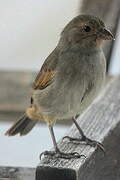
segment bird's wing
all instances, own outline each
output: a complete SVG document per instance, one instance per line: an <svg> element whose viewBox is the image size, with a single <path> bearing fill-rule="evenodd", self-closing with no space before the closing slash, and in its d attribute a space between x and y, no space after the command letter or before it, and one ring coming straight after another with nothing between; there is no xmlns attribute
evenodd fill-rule
<svg viewBox="0 0 120 180"><path fill-rule="evenodd" d="M44 89L50 85L53 81L54 75L55 77L57 63L58 57L58 51L56 48L48 57L45 61L43 65L35 79L35 81L34 81L32 86L34 90L35 89L40 89L40 90Z"/></svg>

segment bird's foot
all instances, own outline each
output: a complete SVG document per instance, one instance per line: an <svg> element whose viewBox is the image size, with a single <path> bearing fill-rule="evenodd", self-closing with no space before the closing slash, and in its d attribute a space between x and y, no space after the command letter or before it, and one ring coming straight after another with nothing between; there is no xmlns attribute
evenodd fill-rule
<svg viewBox="0 0 120 180"><path fill-rule="evenodd" d="M78 143L83 142L85 142L87 146L88 145L89 145L96 148L97 150L98 148L101 149L105 154L105 149L102 143L98 142L99 141L92 140L88 138L85 136L84 136L81 138L75 138L67 136L63 137L63 140L66 139L67 139L71 142L80 142Z"/></svg>
<svg viewBox="0 0 120 180"><path fill-rule="evenodd" d="M80 154L76 152L70 153L66 153L59 151L61 150L58 150L54 151L45 151L40 154L40 160L42 156L42 155L51 157L60 158L66 159L70 159L75 158L73 159L77 158L86 157L84 155L80 155Z"/></svg>

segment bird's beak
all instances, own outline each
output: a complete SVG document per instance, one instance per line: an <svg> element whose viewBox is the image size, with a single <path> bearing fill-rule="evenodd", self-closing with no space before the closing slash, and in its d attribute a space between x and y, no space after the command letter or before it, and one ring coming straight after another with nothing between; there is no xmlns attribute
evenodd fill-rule
<svg viewBox="0 0 120 180"><path fill-rule="evenodd" d="M115 40L115 39L112 33L108 30L104 28L103 29L102 28L98 34L98 36L100 39L107 40Z"/></svg>

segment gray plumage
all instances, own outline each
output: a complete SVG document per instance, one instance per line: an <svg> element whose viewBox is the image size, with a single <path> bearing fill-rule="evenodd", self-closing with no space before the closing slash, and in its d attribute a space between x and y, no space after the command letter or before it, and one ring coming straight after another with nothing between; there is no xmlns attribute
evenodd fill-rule
<svg viewBox="0 0 120 180"><path fill-rule="evenodd" d="M79 15L72 20L63 30L59 41L57 46L45 61L33 84L33 89L31 101L31 106L26 110L26 114L30 120L30 127L27 122L24 127L25 119L22 124L23 126L23 132L21 129L21 124L17 123L17 126L13 125L13 128L11 128L7 131L7 135L13 135L19 133L23 135L28 133L32 128L36 124L37 120L45 120L49 126L53 125L57 119L67 119L75 116L82 113L92 102L99 93L104 82L106 70L106 63L104 55L101 46L103 40L109 40L114 39L112 35L105 27L104 23L98 18L93 16L87 15ZM12 131L16 127L18 131Z"/></svg>
<svg viewBox="0 0 120 180"><path fill-rule="evenodd" d="M106 69L105 64L106 64L103 52L102 52L101 48L94 48L90 49L87 49L87 53L85 49L78 49L77 53L75 49L71 50L69 49L62 53L60 52L56 59L52 58L52 54L50 60L52 66L52 62L54 65L54 61L57 61L57 65L55 69L56 73L53 79L53 83L42 91L43 90L34 90L33 95L34 102L39 108L39 106L43 108L45 114L53 114L59 118L57 119L62 119L69 118L82 113L84 109L86 109L98 94L103 84L105 76L105 71Z"/></svg>

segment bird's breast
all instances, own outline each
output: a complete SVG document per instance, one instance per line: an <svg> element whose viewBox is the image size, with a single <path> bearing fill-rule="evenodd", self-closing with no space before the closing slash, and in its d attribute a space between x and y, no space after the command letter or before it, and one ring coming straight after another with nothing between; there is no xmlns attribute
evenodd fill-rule
<svg viewBox="0 0 120 180"><path fill-rule="evenodd" d="M103 54L100 50L100 52L94 53L88 55L88 54L81 55L81 53L75 54L71 54L71 56L65 61L61 65L59 74L58 78L59 91L61 91L61 100L62 98L62 94L64 94L63 102L66 104L66 108L68 106L70 111L75 113L82 112L87 108L99 93L102 87L105 77L105 68L106 70L105 62L106 64L105 59Z"/></svg>

